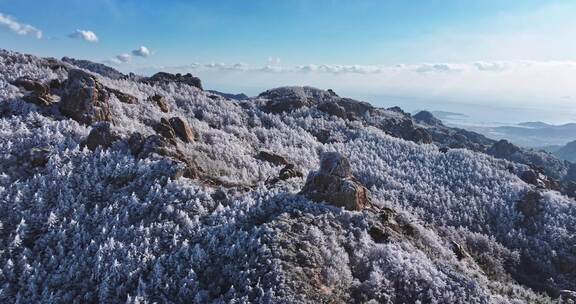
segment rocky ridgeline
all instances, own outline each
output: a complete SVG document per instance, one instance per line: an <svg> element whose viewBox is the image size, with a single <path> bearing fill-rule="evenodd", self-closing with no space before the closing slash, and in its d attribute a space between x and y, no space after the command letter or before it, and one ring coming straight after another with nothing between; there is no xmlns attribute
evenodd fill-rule
<svg viewBox="0 0 576 304"><path fill-rule="evenodd" d="M454 148L463 148L486 153L495 157L526 165L525 169L516 169L515 173L523 180L540 188L556 190L576 198L576 165L560 160L548 153L520 148L504 140L496 142L476 133L460 129L447 127L429 112L422 111L413 116L396 107L384 109L374 107L368 103L340 97L332 90L321 90L310 87L283 87L262 92L257 99L263 101L260 108L267 112L279 114L290 112L305 108L314 108L323 113L349 121L358 121L364 124L374 126L391 135L419 143L432 143L438 145L441 151L447 151ZM130 79L130 77L104 65L65 57L62 64L55 60L47 60L52 69L63 69L68 71L68 79L63 82L54 80L47 84L25 77L18 78L11 83L26 92L24 99L35 104L47 107L57 102L61 113L81 123L88 125L102 120L114 123L108 100L112 94L122 102L128 104L138 103L138 98L116 89L104 86L93 75L65 64L73 64L113 79ZM187 143L193 141L194 133L180 117L173 117L169 119L163 119L151 127L171 142L178 138ZM191 86L202 90L201 80L189 74L173 74L160 72L150 77L132 77L139 81L153 85L181 84ZM156 95L149 96L148 101L156 104L163 113L170 113L170 108L164 96ZM336 141L328 130L316 129L310 131L320 142L327 143ZM299 176L287 169L284 177Z"/></svg>

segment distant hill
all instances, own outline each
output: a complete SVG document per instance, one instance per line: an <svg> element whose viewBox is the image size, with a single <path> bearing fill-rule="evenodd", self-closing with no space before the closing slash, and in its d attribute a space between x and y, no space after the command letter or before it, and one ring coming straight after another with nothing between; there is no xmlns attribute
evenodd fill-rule
<svg viewBox="0 0 576 304"><path fill-rule="evenodd" d="M541 122L524 122L516 125L492 127L470 127L471 130L478 132L488 137L496 140L505 139L517 145L526 147L537 148L549 146L554 146L563 145L576 139L576 123L571 123L559 125L554 125Z"/></svg>
<svg viewBox="0 0 576 304"><path fill-rule="evenodd" d="M572 162L576 163L576 139L575 141L569 142L569 143L553 152L553 154L557 156L559 158Z"/></svg>

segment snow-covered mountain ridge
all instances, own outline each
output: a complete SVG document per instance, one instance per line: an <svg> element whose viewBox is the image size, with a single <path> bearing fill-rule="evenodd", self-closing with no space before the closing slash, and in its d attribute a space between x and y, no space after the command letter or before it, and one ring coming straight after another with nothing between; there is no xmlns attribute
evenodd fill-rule
<svg viewBox="0 0 576 304"><path fill-rule="evenodd" d="M270 90L253 99L238 101L202 90L199 80L191 75L176 75L107 77L64 62L0 50L0 301L7 303L121 302L136 303L279 303L547 303L570 299L576 286L576 203L559 192L570 179L571 164L494 142L470 132L445 127L424 114L413 118L398 108L382 109L319 89L291 87ZM355 193L359 209L337 208L328 193L321 193L322 178L339 184L342 194ZM343 157L332 167L326 152L337 152ZM542 171L526 166L545 165ZM370 198L359 198L366 188Z"/></svg>

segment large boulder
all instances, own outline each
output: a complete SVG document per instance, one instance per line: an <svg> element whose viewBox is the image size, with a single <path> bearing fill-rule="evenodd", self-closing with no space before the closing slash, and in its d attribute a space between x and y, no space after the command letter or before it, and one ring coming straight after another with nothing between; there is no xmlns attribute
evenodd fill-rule
<svg viewBox="0 0 576 304"><path fill-rule="evenodd" d="M323 201L335 206L344 208L348 210L354 210L358 211L371 206L369 195L369 191L352 176L351 167L348 159L336 152L328 152L321 155L320 167L319 171L309 173L304 187L300 193L315 201L319 202Z"/></svg>
<svg viewBox="0 0 576 304"><path fill-rule="evenodd" d="M109 94L105 87L92 75L79 69L72 69L68 71L68 79L65 86L62 98L59 104L59 107L62 114L71 118L83 124L91 125L93 123L99 121L112 121L112 117L109 102Z"/></svg>
<svg viewBox="0 0 576 304"><path fill-rule="evenodd" d="M120 138L116 133L111 130L110 123L106 122L101 122L94 125L85 142L86 147L87 147L91 150L96 150L96 148L100 147L103 149L109 148L112 144L112 143Z"/></svg>
<svg viewBox="0 0 576 304"><path fill-rule="evenodd" d="M187 143L193 142L195 138L195 137L194 133L185 120L184 120L179 117L172 117L169 121L171 126L175 132L176 135L183 141Z"/></svg>
<svg viewBox="0 0 576 304"><path fill-rule="evenodd" d="M160 84L179 83L184 84L195 87L201 90L203 89L200 78L195 77L189 73L183 75L178 73L179 74L172 74L164 72L159 72L146 79L145 81L151 84Z"/></svg>

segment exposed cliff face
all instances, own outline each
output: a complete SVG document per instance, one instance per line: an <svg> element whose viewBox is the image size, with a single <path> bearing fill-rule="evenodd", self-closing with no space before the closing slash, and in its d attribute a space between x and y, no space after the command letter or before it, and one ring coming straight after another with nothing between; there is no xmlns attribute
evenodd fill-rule
<svg viewBox="0 0 576 304"><path fill-rule="evenodd" d="M0 211L0 302L13 303L19 299L37 303L54 302L191 302L380 303L550 303L554 297L568 297L575 288L576 205L573 200L539 185L541 172L517 178L528 167L467 149L440 150L453 142L487 147L481 137L413 118L399 109L381 109L326 91L310 88L286 88L271 90L252 100L235 101L202 90L191 81L172 82L172 75L154 83L135 77L120 80L92 73L67 63L0 50ZM52 97L50 104L40 105L27 98L32 90L11 83L23 76ZM107 109L104 116L93 115L104 103Z"/></svg>

